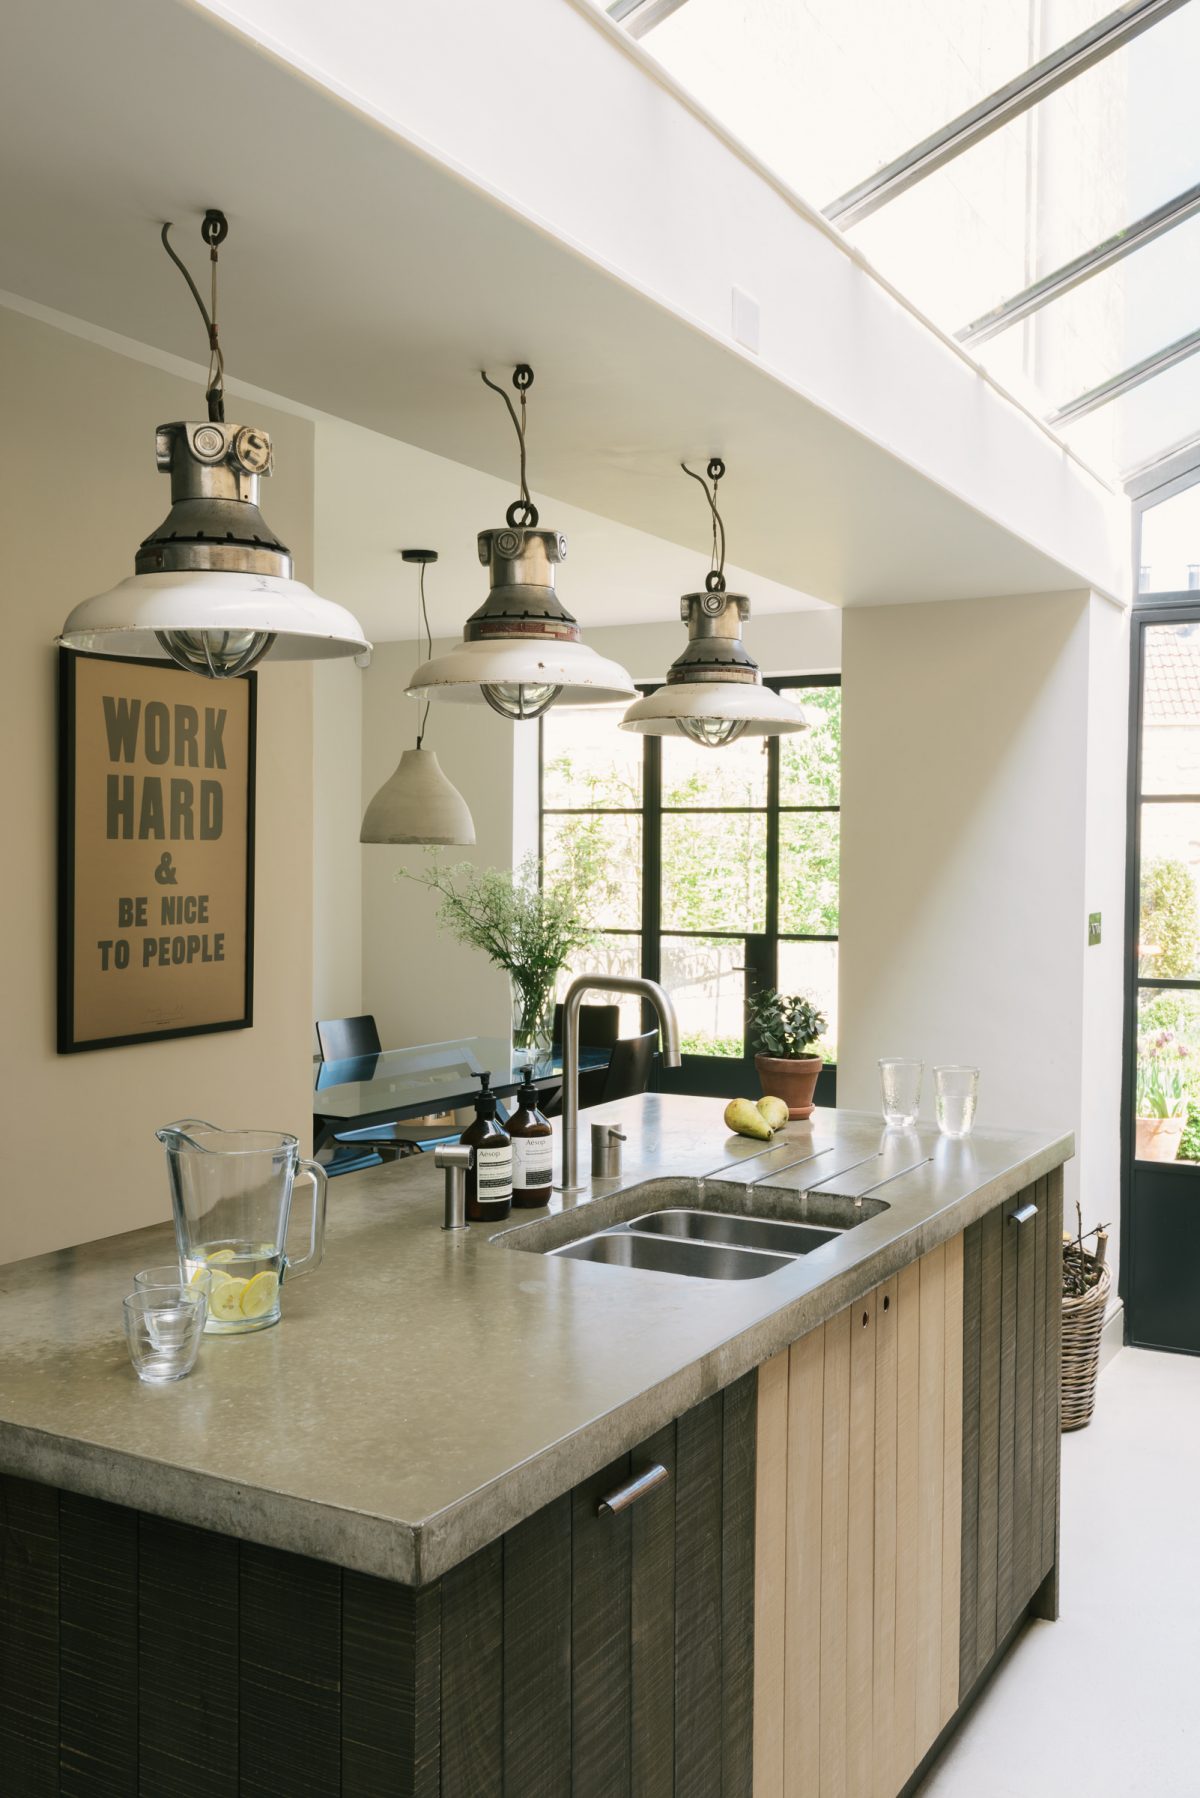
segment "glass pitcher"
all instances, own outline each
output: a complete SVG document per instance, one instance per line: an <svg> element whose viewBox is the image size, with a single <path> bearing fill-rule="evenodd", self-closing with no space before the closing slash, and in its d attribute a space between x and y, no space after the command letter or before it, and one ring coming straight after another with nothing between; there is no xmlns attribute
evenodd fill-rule
<svg viewBox="0 0 1200 1798"><path fill-rule="evenodd" d="M327 1179L319 1164L301 1158L296 1137L269 1131L225 1131L199 1119L181 1119L155 1132L165 1149L180 1262L190 1280L201 1267L212 1272L206 1333L231 1334L263 1329L279 1322L282 1280L315 1270L323 1256ZM308 1252L297 1260L289 1257L286 1246L294 1185L298 1177L312 1180L313 1198Z"/></svg>

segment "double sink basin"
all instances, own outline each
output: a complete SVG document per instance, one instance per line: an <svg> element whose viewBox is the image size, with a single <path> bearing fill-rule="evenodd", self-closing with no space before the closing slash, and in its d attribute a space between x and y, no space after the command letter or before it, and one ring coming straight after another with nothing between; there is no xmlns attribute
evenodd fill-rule
<svg viewBox="0 0 1200 1798"><path fill-rule="evenodd" d="M737 1182L666 1178L653 1180L504 1233L499 1240L508 1246L558 1258L695 1279L724 1281L763 1278L795 1264L796 1260L820 1249L886 1208L886 1202L871 1197L764 1187L752 1190Z"/></svg>

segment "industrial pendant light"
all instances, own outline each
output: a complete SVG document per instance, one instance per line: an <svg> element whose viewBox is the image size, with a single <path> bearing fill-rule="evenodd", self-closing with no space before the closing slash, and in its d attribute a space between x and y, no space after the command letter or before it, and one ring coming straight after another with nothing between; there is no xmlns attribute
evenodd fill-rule
<svg viewBox="0 0 1200 1798"><path fill-rule="evenodd" d="M626 712L620 728L647 735L668 736L682 734L704 747L722 747L745 735L767 736L808 729L805 713L763 685L761 673L742 642L741 628L751 609L748 597L725 592L725 528L716 504L719 482L726 472L724 462L714 457L706 466L709 483L682 463L683 471L702 485L712 514L713 534L712 565L703 590L681 598L681 615L688 628L688 643L668 672L666 685L639 699Z"/></svg>
<svg viewBox="0 0 1200 1798"><path fill-rule="evenodd" d="M211 257L211 299L208 307L169 240L170 224L162 227L162 244L186 280L206 325L210 352L206 423L176 422L158 426L156 437L157 468L171 477L171 509L165 521L143 541L135 558L135 574L73 609L58 641L70 649L169 661L215 679L245 673L264 658L302 660L359 654L370 647L357 620L343 607L322 598L292 576L292 557L264 520L258 506L259 480L272 472L273 458L270 435L250 425L226 424L224 406L224 362L217 325L217 252L229 229L223 213L209 209L200 231Z"/></svg>
<svg viewBox="0 0 1200 1798"><path fill-rule="evenodd" d="M415 749L405 750L396 769L371 800L363 819L359 840L364 843L449 845L472 845L476 841L473 821L465 800L442 772L435 752L422 746L430 712L427 700L418 727ZM418 595L419 599L418 632L423 628L430 651L432 642L425 600L424 581L425 567L438 559L436 550L406 549L400 553L406 562L419 565Z"/></svg>
<svg viewBox="0 0 1200 1798"><path fill-rule="evenodd" d="M484 383L504 399L518 437L520 460L520 497L507 510L505 528L479 532L478 559L490 569L491 589L485 603L466 621L462 647L420 665L407 688L410 697L461 702L484 701L505 717L518 721L539 717L560 699L573 704L597 704L632 697L636 690L626 670L583 645L579 626L555 593L555 569L566 556L566 536L538 526L540 520L526 481L526 395L534 379L531 367L521 363L511 377L520 401L520 418L506 392L482 372Z"/></svg>

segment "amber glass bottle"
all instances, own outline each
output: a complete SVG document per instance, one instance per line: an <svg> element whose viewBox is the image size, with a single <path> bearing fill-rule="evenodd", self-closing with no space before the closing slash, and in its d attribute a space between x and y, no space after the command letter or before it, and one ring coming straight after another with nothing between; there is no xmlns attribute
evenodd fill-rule
<svg viewBox="0 0 1200 1798"><path fill-rule="evenodd" d="M481 1082L481 1091L475 1102L476 1119L462 1134L460 1141L476 1149L472 1166L466 1173L466 1217L471 1222L501 1221L509 1216L512 1198L512 1147L509 1136L497 1121L497 1098L490 1088L490 1071L477 1076Z"/></svg>
<svg viewBox="0 0 1200 1798"><path fill-rule="evenodd" d="M549 1204L552 1188L553 1128L537 1106L537 1092L532 1083L532 1070L526 1069L525 1082L518 1095L518 1110L508 1119L507 1129L512 1141L512 1203L515 1208L535 1208Z"/></svg>

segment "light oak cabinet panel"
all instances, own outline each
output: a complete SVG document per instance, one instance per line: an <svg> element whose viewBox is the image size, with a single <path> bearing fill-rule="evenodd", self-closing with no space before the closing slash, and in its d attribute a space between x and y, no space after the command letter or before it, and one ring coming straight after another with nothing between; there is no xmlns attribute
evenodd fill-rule
<svg viewBox="0 0 1200 1798"><path fill-rule="evenodd" d="M960 1236L915 1263L779 1355L759 1372L754 1798L893 1798L926 1753L958 1703L962 1421L963 1243Z"/></svg>

